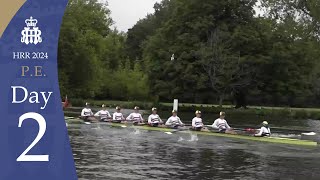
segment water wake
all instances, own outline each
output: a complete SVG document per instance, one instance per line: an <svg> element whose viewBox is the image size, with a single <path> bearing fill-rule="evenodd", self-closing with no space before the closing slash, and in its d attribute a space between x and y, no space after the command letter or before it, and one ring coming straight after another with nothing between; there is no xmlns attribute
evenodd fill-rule
<svg viewBox="0 0 320 180"><path fill-rule="evenodd" d="M191 142L195 142L199 140L198 139L197 134L194 134L190 133L190 140L187 141Z"/></svg>
<svg viewBox="0 0 320 180"><path fill-rule="evenodd" d="M139 129L134 129L134 130L133 134L136 135L142 134L141 133Z"/></svg>
<svg viewBox="0 0 320 180"><path fill-rule="evenodd" d="M197 134L194 134L190 133L190 139L186 140L182 137L179 137L178 142L186 141L191 142L195 142L199 140Z"/></svg>
<svg viewBox="0 0 320 180"><path fill-rule="evenodd" d="M181 137L179 137L178 142L184 141L185 140Z"/></svg>

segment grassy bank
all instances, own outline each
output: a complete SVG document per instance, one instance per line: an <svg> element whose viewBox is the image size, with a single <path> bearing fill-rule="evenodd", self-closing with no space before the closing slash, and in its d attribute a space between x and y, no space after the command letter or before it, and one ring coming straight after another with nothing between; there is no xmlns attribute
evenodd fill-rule
<svg viewBox="0 0 320 180"><path fill-rule="evenodd" d="M192 112L197 110L201 110L205 113L214 113L218 114L221 111L226 111L229 115L238 116L255 117L271 119L278 119L282 118L287 119L320 119L320 109L316 108L299 108L277 107L268 107L252 106L248 106L248 109L235 109L230 105L225 105L221 107L217 105L209 104L201 104L183 103L179 103L179 112ZM126 108L130 109L134 107L134 106L138 106L142 109L146 109L147 110L153 107L157 107L160 111L171 111L174 103L160 103L156 104L149 102L144 102L138 101L134 102L130 101L96 100L85 100L75 99L71 102L73 106L83 107L86 102L89 102L92 106L97 107L101 106L103 104L107 105L108 107L112 107L121 106L122 108Z"/></svg>

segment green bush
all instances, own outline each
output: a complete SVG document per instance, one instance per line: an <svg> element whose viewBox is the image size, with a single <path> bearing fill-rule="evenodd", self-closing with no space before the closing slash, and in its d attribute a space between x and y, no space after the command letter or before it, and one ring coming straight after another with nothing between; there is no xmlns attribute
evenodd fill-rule
<svg viewBox="0 0 320 180"><path fill-rule="evenodd" d="M85 100L81 99L71 99L70 102L72 105L72 106L77 107L84 107L86 102Z"/></svg>

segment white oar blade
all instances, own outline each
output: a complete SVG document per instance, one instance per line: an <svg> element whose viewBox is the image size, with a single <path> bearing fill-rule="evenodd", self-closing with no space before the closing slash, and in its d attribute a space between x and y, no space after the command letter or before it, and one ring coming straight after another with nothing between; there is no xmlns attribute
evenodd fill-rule
<svg viewBox="0 0 320 180"><path fill-rule="evenodd" d="M170 135L174 134L171 132L165 132L166 134Z"/></svg>
<svg viewBox="0 0 320 180"><path fill-rule="evenodd" d="M305 133L301 133L301 139L303 140L318 141L317 136L316 137L317 133L313 132L307 132Z"/></svg>
<svg viewBox="0 0 320 180"><path fill-rule="evenodd" d="M122 128L126 128L128 126L122 125L121 126Z"/></svg>
<svg viewBox="0 0 320 180"><path fill-rule="evenodd" d="M85 122L85 124L90 125L92 123L88 122Z"/></svg>
<svg viewBox="0 0 320 180"><path fill-rule="evenodd" d="M75 119L75 117L65 117L66 120L71 119Z"/></svg>
<svg viewBox="0 0 320 180"><path fill-rule="evenodd" d="M308 133L302 133L302 135L311 136L315 136L317 134L314 132L310 132Z"/></svg>

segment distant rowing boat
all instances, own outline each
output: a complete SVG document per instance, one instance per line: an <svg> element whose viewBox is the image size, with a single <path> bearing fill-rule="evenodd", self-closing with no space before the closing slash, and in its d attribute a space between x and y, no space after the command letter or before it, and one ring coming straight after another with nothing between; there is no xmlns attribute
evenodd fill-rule
<svg viewBox="0 0 320 180"><path fill-rule="evenodd" d="M309 146L317 146L318 144L317 142L308 140L292 139L288 138L272 137L256 137L245 135L230 134L214 132L212 131L207 132L205 131L192 131L192 133L203 135L220 137L224 137L228 138L255 141L271 143L286 144L290 145ZM147 130L152 131L158 131L170 133L174 132L181 133L186 133L190 132L185 130L190 130L187 128L179 130L175 129L158 127L151 127L147 125L137 126L131 125L133 124L118 123L106 122L102 122L102 124L105 124L114 127L128 128L133 127L139 129ZM73 118L69 118L70 121ZM78 119L78 121L83 121L79 119ZM76 119L72 120L75 121Z"/></svg>

